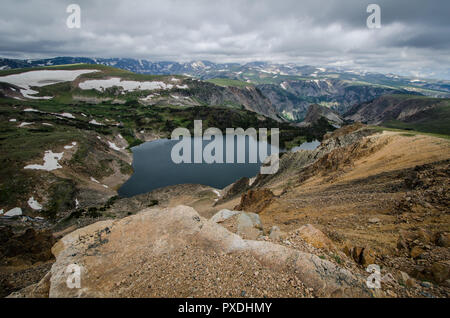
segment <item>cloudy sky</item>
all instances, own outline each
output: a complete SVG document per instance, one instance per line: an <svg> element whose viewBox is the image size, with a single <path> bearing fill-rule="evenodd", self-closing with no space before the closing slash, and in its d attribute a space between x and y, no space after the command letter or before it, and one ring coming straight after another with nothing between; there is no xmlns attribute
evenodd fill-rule
<svg viewBox="0 0 450 318"><path fill-rule="evenodd" d="M143 58L154 61L161 60L189 61L202 59L217 62L246 62L258 60L284 63L289 62L322 66L339 66L348 68L434 78L450 79L450 0L315 0L311 1L287 0L112 0L105 1L83 0L2 0L0 14L0 56L12 58L36 58L62 56L121 57ZM366 10L369 3L379 4L381 8L381 29L369 29L365 23L369 14ZM69 29L66 25L68 14L65 9L72 3L78 4L81 9L81 29Z"/></svg>

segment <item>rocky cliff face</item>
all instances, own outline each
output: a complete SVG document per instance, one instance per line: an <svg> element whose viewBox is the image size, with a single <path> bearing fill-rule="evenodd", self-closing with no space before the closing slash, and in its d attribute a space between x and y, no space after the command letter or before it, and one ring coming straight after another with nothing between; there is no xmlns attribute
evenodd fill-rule
<svg viewBox="0 0 450 318"><path fill-rule="evenodd" d="M326 107L314 104L308 108L308 111L304 120L300 125L303 126L310 126L317 123L321 118L326 119L330 124L335 126L340 127L344 122L340 115Z"/></svg>
<svg viewBox="0 0 450 318"><path fill-rule="evenodd" d="M448 104L448 99L427 98L423 97L403 95L389 95L380 97L368 102L359 104L353 107L344 115L346 119L371 124L379 124L391 120L397 120L405 122L412 121L426 117L428 111L440 106Z"/></svg>
<svg viewBox="0 0 450 318"><path fill-rule="evenodd" d="M280 114L285 113L291 114L294 119L299 120L303 119L307 112L309 105L315 103L328 106L339 113L344 113L353 105L372 100L379 96L396 92L403 93L408 92L399 90L369 85L355 85L350 82L332 79L300 80L285 81L281 85L269 84L258 85L258 87L264 95L268 97L276 109Z"/></svg>
<svg viewBox="0 0 450 318"><path fill-rule="evenodd" d="M241 87L222 87L210 83L198 81L194 81L187 93L189 95L203 104L211 106L226 105L237 107L243 107L248 110L255 112L279 121L281 117L277 116L277 112L269 99L261 93L261 91L253 86Z"/></svg>

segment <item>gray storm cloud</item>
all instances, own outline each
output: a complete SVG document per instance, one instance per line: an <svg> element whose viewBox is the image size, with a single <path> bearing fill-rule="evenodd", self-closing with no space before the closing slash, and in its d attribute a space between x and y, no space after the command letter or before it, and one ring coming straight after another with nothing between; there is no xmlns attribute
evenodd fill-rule
<svg viewBox="0 0 450 318"><path fill-rule="evenodd" d="M439 1L405 0L365 1L349 0L345 1L321 0L308 1L288 0L235 0L221 1L211 0L73 1L81 6L81 29L70 29L66 27L66 7L72 2L62 1L25 1L3 0L0 13L0 55L6 57L29 58L63 56L116 57L144 58L151 60L167 60L186 61L202 59L218 62L246 62L258 60L318 65L329 65L426 77L450 78L449 64L450 60L450 22L448 18L450 11L450 1L445 0ZM366 28L367 8L369 3L378 3L381 8L382 28L373 30Z"/></svg>

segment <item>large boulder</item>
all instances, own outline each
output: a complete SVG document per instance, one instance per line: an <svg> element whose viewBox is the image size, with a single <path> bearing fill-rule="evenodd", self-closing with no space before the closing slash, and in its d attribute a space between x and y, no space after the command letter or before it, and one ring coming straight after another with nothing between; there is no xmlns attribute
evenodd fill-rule
<svg viewBox="0 0 450 318"><path fill-rule="evenodd" d="M221 297L237 296L236 292L247 291L247 295L257 297L265 296L282 297L288 295L292 297L302 297L301 289L292 289L294 281L309 290L314 290L314 296L333 297L360 297L373 296L373 292L365 286L365 276L353 273L317 256L265 241L245 240L218 224L203 218L192 208L185 206L179 206L174 208L160 209L147 209L135 215L119 220L102 221L77 230L63 237L52 249L56 259L50 273L49 297L153 297L157 296L202 297ZM80 288L69 289L67 284L68 276L67 270L72 263L80 267L81 273ZM288 294L293 290L295 294Z"/></svg>
<svg viewBox="0 0 450 318"><path fill-rule="evenodd" d="M287 237L287 235L285 232L281 231L279 227L278 226L274 226L270 229L269 234L269 238L272 240L276 241L280 241Z"/></svg>
<svg viewBox="0 0 450 318"><path fill-rule="evenodd" d="M370 248L366 247L362 247L356 246L352 247L348 242L344 247L343 250L346 255L350 257L357 263L363 266L363 267L367 267L372 264L376 264L376 259L377 255L375 251Z"/></svg>
<svg viewBox="0 0 450 318"><path fill-rule="evenodd" d="M223 209L215 214L209 221L220 224L232 232L237 234L245 239L256 239L264 235L263 226L261 221L259 215L254 213L250 213L239 211L234 211Z"/></svg>
<svg viewBox="0 0 450 318"><path fill-rule="evenodd" d="M254 213L249 213L243 212L238 215L237 221L237 234L245 239L257 239L263 235L263 228L262 223L258 215Z"/></svg>
<svg viewBox="0 0 450 318"><path fill-rule="evenodd" d="M232 211L227 209L223 209L215 214L213 217L211 217L210 221L216 223L221 223L227 220L236 215L242 213L239 211Z"/></svg>

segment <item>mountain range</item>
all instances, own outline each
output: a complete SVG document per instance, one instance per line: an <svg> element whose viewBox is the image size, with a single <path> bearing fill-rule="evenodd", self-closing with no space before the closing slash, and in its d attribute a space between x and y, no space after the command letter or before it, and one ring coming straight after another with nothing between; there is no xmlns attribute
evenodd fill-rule
<svg viewBox="0 0 450 318"><path fill-rule="evenodd" d="M167 61L155 62L143 59L117 58L56 57L56 58L30 60L6 59L0 59L0 70L84 63L89 64L99 64L127 70L139 74L164 75L183 75L210 82L227 87L253 87L257 89L254 94L263 96L269 100L277 114L286 120L300 122L305 118L309 105L314 104L325 106L341 114L345 113L358 104L370 101L387 94L413 94L440 98L445 97L450 97L450 81L429 79L411 78L390 74L383 74L329 67L301 66L293 64L276 64L264 62L253 62L241 65L237 63L215 63L207 61L198 61L183 63Z"/></svg>

